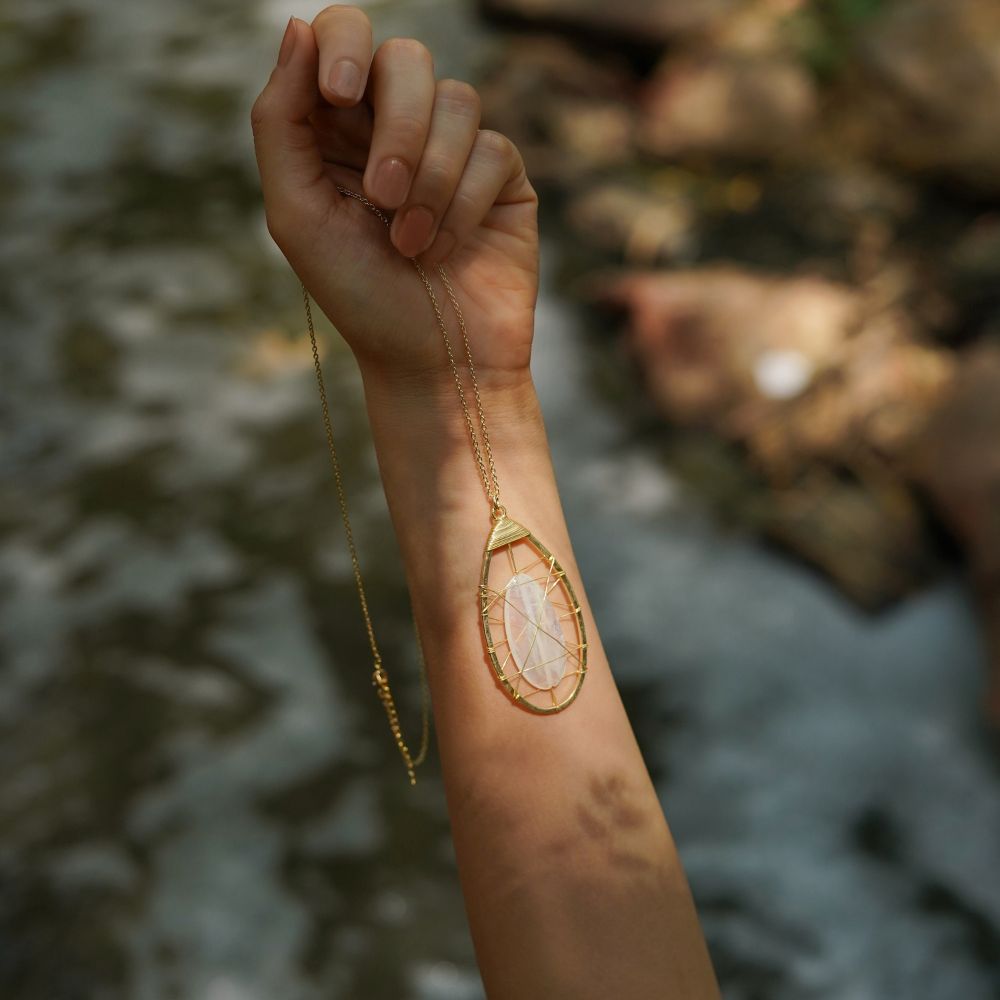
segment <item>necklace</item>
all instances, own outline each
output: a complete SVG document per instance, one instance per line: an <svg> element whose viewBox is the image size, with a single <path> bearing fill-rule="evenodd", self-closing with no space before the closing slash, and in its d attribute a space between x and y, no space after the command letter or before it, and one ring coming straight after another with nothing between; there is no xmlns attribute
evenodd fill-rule
<svg viewBox="0 0 1000 1000"><path fill-rule="evenodd" d="M474 421L442 310L427 272L415 258L410 258L426 291L441 334L493 523L484 550L478 595L484 647L499 684L514 704L539 715L563 711L577 697L586 673L587 643L582 612L568 577L553 554L526 528L509 517L501 499L498 477L463 312L443 264L435 266L456 317L474 403ZM308 292L303 283L302 293L330 463L361 611L374 664L372 678L411 784L416 784L416 769L426 758L429 739L430 698L422 652L420 658L422 698L422 729L420 749L413 755L402 733L398 712L376 640L346 500ZM385 213L361 194L337 184L339 192L364 204L388 227L391 223Z"/></svg>

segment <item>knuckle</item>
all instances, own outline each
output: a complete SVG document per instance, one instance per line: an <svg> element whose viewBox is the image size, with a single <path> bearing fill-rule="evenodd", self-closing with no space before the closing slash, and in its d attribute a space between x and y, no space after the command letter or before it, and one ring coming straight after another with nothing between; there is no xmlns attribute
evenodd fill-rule
<svg viewBox="0 0 1000 1000"><path fill-rule="evenodd" d="M491 157L500 160L509 160L514 153L513 143L504 134L491 130L480 130L476 139L476 145L482 152Z"/></svg>
<svg viewBox="0 0 1000 1000"><path fill-rule="evenodd" d="M278 247L282 249L286 247L286 238L289 231L285 216L270 207L265 207L265 219L267 230L271 238Z"/></svg>
<svg viewBox="0 0 1000 1000"><path fill-rule="evenodd" d="M254 134L257 135L266 121L268 116L266 89L258 95L250 109L250 122Z"/></svg>
<svg viewBox="0 0 1000 1000"><path fill-rule="evenodd" d="M463 113L478 118L481 108L481 101L478 91L469 83L455 79L446 78L438 81L436 89L436 103L442 106L449 111L457 113Z"/></svg>
<svg viewBox="0 0 1000 1000"><path fill-rule="evenodd" d="M449 211L449 216L456 220L465 218L474 217L479 209L479 205L477 200L470 192L459 189L454 196Z"/></svg>
<svg viewBox="0 0 1000 1000"><path fill-rule="evenodd" d="M383 59L390 58L394 60L400 58L423 62L433 66L433 59L429 49L418 39L407 37L393 37L383 42L380 46L377 54Z"/></svg>
<svg viewBox="0 0 1000 1000"><path fill-rule="evenodd" d="M321 9L311 22L314 26L333 17L341 18L350 17L359 22L369 23L369 18L365 11L356 5L344 4L332 4Z"/></svg>
<svg viewBox="0 0 1000 1000"><path fill-rule="evenodd" d="M423 157L420 164L418 175L415 185L425 199L435 203L442 201L455 185L458 173L455 163L444 156L436 155Z"/></svg>
<svg viewBox="0 0 1000 1000"><path fill-rule="evenodd" d="M344 5L332 4L324 7L316 14L311 22L313 26L317 26L328 20L330 16L335 14L344 9Z"/></svg>
<svg viewBox="0 0 1000 1000"><path fill-rule="evenodd" d="M421 117L414 113L410 113L399 111L386 124L386 132L392 136L394 142L398 141L404 148L418 147L422 145L426 130L426 123Z"/></svg>

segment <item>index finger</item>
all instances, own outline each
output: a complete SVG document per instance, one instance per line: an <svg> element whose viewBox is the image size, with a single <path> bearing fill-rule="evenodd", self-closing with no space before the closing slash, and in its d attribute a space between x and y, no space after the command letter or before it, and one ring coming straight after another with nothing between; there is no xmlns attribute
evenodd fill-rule
<svg viewBox="0 0 1000 1000"><path fill-rule="evenodd" d="M346 107L356 104L363 97L373 54L373 36L371 24L366 14L357 6L337 4L324 8L314 19L312 25L320 53L318 76L320 92L326 101L337 106Z"/></svg>

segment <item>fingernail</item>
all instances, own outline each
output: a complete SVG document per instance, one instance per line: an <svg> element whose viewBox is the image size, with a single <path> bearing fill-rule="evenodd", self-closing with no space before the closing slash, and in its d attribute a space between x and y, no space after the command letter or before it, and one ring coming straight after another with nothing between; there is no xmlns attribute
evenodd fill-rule
<svg viewBox="0 0 1000 1000"><path fill-rule="evenodd" d="M432 214L426 207L418 206L407 209L396 224L395 242L398 249L405 256L414 257L426 249L430 241L434 225L434 218Z"/></svg>
<svg viewBox="0 0 1000 1000"><path fill-rule="evenodd" d="M340 97L347 100L358 100L361 96L361 72L358 66L353 61L346 59L341 59L333 67L329 76L329 85L331 90Z"/></svg>
<svg viewBox="0 0 1000 1000"><path fill-rule="evenodd" d="M289 21L280 46L277 59L277 65L280 67L285 66L291 57L295 44L297 34L294 23L294 17L290 17Z"/></svg>
<svg viewBox="0 0 1000 1000"><path fill-rule="evenodd" d="M387 208L397 208L405 199L409 189L410 178L408 166L400 159L392 157L381 162L378 167L373 178L372 191L374 198Z"/></svg>

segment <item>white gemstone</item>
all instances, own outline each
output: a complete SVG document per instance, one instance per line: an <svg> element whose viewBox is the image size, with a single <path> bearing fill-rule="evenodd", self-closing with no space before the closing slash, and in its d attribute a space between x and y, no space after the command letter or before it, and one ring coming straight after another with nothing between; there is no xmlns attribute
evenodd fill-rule
<svg viewBox="0 0 1000 1000"><path fill-rule="evenodd" d="M551 689L561 681L565 673L567 656L559 614L551 602L542 584L526 574L518 573L513 576L505 587L504 614L505 633L511 654L525 680L536 688Z"/></svg>

